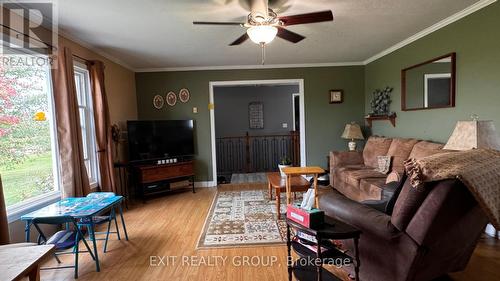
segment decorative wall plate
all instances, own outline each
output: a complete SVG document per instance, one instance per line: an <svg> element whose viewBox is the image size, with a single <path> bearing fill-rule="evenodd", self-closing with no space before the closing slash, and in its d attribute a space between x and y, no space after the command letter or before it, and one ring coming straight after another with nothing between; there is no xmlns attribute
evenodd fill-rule
<svg viewBox="0 0 500 281"><path fill-rule="evenodd" d="M153 104L156 109L160 109L164 106L164 102L165 102L163 97L160 95L155 95L153 99Z"/></svg>
<svg viewBox="0 0 500 281"><path fill-rule="evenodd" d="M190 98L190 93L188 89L184 88L179 91L179 100L184 103L188 102Z"/></svg>
<svg viewBox="0 0 500 281"><path fill-rule="evenodd" d="M171 91L172 92L168 92L166 96L166 101L169 106L173 106L175 105L177 101L177 97L175 93Z"/></svg>

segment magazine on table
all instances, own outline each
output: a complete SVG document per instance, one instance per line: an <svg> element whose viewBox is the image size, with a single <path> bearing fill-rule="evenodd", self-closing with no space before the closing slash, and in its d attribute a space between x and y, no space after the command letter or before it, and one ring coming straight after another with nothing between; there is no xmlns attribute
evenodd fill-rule
<svg viewBox="0 0 500 281"><path fill-rule="evenodd" d="M303 246L312 251L315 253L317 253L317 244L311 244L307 242L302 241L299 237L295 236L292 239L293 241L298 243ZM331 250L330 248L323 246L321 246L321 252L325 252Z"/></svg>

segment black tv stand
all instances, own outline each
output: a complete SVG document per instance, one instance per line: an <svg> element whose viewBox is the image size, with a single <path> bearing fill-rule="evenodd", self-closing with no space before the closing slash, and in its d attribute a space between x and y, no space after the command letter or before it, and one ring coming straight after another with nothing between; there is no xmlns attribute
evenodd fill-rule
<svg viewBox="0 0 500 281"><path fill-rule="evenodd" d="M156 194L172 192L183 189L191 188L193 193L195 193L194 182L194 163L192 160L182 161L182 162L163 164L137 164L132 166L134 176L136 184L136 191L140 198L145 202L147 197ZM182 181L185 180L189 180L191 184L176 188L171 188L172 183Z"/></svg>

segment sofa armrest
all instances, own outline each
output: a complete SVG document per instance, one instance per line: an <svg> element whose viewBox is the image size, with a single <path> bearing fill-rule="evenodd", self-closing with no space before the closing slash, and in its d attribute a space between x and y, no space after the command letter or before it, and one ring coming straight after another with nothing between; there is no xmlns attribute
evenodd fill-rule
<svg viewBox="0 0 500 281"><path fill-rule="evenodd" d="M358 151L331 151L330 154L330 168L336 168L347 165L361 165L364 163L363 156L362 152Z"/></svg>
<svg viewBox="0 0 500 281"><path fill-rule="evenodd" d="M327 215L358 228L364 233L369 233L384 239L389 240L401 233L401 232L394 227L391 222L391 217L384 213L355 201L351 200L335 190L333 190L320 195L320 207Z"/></svg>

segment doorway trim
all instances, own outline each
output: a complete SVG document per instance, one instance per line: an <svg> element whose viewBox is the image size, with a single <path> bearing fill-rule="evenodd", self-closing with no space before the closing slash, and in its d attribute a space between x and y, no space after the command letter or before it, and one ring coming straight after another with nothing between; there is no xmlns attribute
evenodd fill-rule
<svg viewBox="0 0 500 281"><path fill-rule="evenodd" d="M293 116L293 122L292 127L294 131L296 130L295 121L296 121L295 110L295 105L296 107L295 101L295 97L299 96L299 116L300 114L300 94L298 93L293 93L292 96L292 104L293 112L292 110ZM299 121L299 127L300 125L300 119Z"/></svg>
<svg viewBox="0 0 500 281"><path fill-rule="evenodd" d="M209 101L210 123L211 145L212 177L212 181L210 182L210 186L217 186L217 172L215 128L215 118L214 87L221 86L255 85L299 85L299 99L300 109L299 107L300 115L300 126L302 130L300 132L300 162L301 166L306 166L306 142L305 131L306 131L305 120L304 85L304 79L276 79L274 80L250 80L228 81L209 81Z"/></svg>

